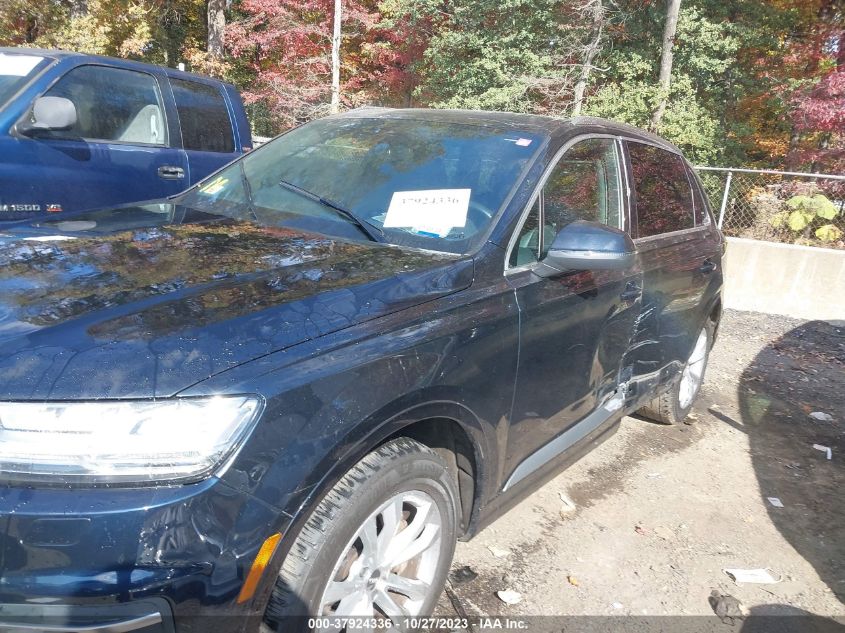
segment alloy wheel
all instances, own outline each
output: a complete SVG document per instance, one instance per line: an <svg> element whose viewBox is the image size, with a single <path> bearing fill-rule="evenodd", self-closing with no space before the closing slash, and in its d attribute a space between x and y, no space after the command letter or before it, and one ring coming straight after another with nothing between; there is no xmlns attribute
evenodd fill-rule
<svg viewBox="0 0 845 633"><path fill-rule="evenodd" d="M387 617L391 619L419 615L432 586L440 558L442 533L440 512L433 498L421 490L400 492L383 504L364 521L335 564L329 581L323 590L319 605L320 615L340 618L351 617Z"/></svg>

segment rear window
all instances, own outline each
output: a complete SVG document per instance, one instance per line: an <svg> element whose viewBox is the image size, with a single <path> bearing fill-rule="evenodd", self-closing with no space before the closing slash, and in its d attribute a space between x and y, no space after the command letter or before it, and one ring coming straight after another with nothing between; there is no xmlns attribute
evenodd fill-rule
<svg viewBox="0 0 845 633"><path fill-rule="evenodd" d="M653 146L629 141L628 146L631 162L635 194L638 226L638 237L648 237L687 229L694 227L694 215L691 186L687 174L685 162L679 155Z"/></svg>
<svg viewBox="0 0 845 633"><path fill-rule="evenodd" d="M223 153L234 153L233 129L224 97L217 87L188 80L170 79L180 120L184 149L189 150Z"/></svg>

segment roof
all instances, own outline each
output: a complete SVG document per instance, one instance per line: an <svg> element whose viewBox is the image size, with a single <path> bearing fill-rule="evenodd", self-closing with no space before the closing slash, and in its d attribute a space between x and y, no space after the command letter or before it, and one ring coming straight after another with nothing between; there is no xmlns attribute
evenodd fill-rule
<svg viewBox="0 0 845 633"><path fill-rule="evenodd" d="M173 68L126 59L95 55L63 50L16 47L0 47L0 53L7 53L37 55L57 60L72 58L120 66L126 68L132 68L149 71L155 69L162 71L173 77L198 77L208 80L223 83L228 83L217 79L198 74L178 70Z"/></svg>
<svg viewBox="0 0 845 633"><path fill-rule="evenodd" d="M0 47L0 53L7 53L28 54L49 57L58 59L66 57L82 55L83 54L68 51L23 47Z"/></svg>
<svg viewBox="0 0 845 633"><path fill-rule="evenodd" d="M576 132L581 128L587 131L623 135L642 140L675 152L682 153L676 146L662 138L645 130L620 122L594 117L561 118L529 114L493 111L413 108L403 109L365 106L335 116L350 118L381 118L423 120L471 125L490 126L553 135Z"/></svg>
<svg viewBox="0 0 845 633"><path fill-rule="evenodd" d="M493 111L445 109L405 108L363 107L348 111L338 116L352 118L380 118L422 120L437 122L510 128L549 133L554 131L560 127L561 120L542 116Z"/></svg>

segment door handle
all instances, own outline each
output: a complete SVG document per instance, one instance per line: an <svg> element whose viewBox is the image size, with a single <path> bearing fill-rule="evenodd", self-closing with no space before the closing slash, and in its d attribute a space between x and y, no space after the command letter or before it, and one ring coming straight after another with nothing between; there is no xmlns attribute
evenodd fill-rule
<svg viewBox="0 0 845 633"><path fill-rule="evenodd" d="M709 259L705 259L701 266L699 267L699 271L703 274L708 274L712 272L716 269L716 265L713 261Z"/></svg>
<svg viewBox="0 0 845 633"><path fill-rule="evenodd" d="M619 297L624 301L628 302L630 301L634 301L640 297L642 293L642 288L634 282L628 282L624 290Z"/></svg>
<svg viewBox="0 0 845 633"><path fill-rule="evenodd" d="M163 179L174 180L184 179L185 175L185 172L183 168L177 166L163 165L158 168L157 172L159 177Z"/></svg>

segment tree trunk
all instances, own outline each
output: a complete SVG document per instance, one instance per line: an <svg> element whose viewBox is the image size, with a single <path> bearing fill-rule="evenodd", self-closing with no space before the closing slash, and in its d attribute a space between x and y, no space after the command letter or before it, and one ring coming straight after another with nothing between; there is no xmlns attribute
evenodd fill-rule
<svg viewBox="0 0 845 633"><path fill-rule="evenodd" d="M38 22L33 16L26 17L25 37L25 41L27 44L31 44L35 42L39 35Z"/></svg>
<svg viewBox="0 0 845 633"><path fill-rule="evenodd" d="M602 0L593 0L591 9L592 19L591 41L586 50L583 64L580 73L579 78L574 88L574 99L572 115L574 117L580 116L582 111L585 92L588 84L593 62L600 48L602 38L605 19L605 12Z"/></svg>
<svg viewBox="0 0 845 633"><path fill-rule="evenodd" d="M667 11L666 22L663 36L659 78L659 101L652 118L652 128L658 128L666 109L671 83L671 76L673 61L673 50L680 8L681 0L667 0Z"/></svg>
<svg viewBox="0 0 845 633"><path fill-rule="evenodd" d="M334 7L334 17L331 58L332 68L331 103L331 113L337 113L340 109L340 56L341 34L342 8L342 0L335 0Z"/></svg>
<svg viewBox="0 0 845 633"><path fill-rule="evenodd" d="M222 59L224 55L224 35L226 24L225 10L226 8L226 0L208 0L207 9L207 19L208 27L207 40L207 52L215 59Z"/></svg>

